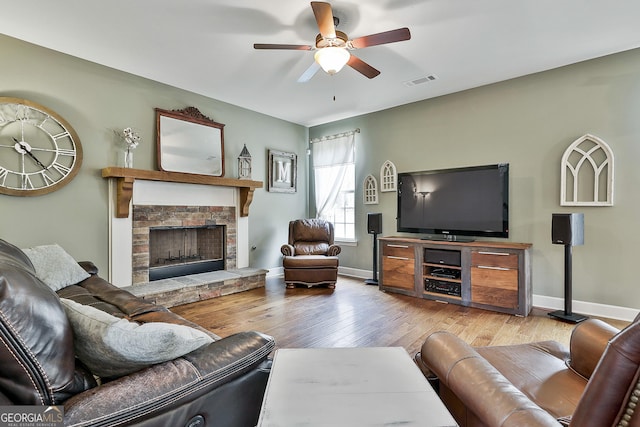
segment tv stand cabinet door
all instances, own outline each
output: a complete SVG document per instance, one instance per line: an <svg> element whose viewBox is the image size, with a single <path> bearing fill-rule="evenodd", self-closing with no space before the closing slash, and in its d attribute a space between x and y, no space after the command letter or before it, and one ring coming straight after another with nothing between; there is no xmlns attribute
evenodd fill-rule
<svg viewBox="0 0 640 427"><path fill-rule="evenodd" d="M385 242L385 240L382 244L382 272L381 289L393 291L398 290L405 294L411 295L415 295L415 267L416 263L415 256L415 245L406 243Z"/></svg>
<svg viewBox="0 0 640 427"><path fill-rule="evenodd" d="M477 250L471 250L471 303L505 309L515 314L519 312L519 261L518 254L493 250L489 251Z"/></svg>

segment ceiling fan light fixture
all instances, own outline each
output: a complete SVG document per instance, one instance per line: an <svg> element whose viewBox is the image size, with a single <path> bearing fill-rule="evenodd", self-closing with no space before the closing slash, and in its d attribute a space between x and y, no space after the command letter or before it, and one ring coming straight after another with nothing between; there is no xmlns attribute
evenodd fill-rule
<svg viewBox="0 0 640 427"><path fill-rule="evenodd" d="M315 61L318 63L325 72L331 75L335 74L340 71L349 60L350 54L346 48L330 46L319 49L314 56Z"/></svg>

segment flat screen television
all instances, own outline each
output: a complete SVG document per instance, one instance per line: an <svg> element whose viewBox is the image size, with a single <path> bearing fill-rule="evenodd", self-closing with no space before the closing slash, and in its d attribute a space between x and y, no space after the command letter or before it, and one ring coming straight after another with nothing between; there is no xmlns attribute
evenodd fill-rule
<svg viewBox="0 0 640 427"><path fill-rule="evenodd" d="M432 239L461 240L456 236L473 236L507 238L509 230L508 210L509 204L509 163L428 171L398 173L397 194L397 231L402 232L430 234Z"/></svg>

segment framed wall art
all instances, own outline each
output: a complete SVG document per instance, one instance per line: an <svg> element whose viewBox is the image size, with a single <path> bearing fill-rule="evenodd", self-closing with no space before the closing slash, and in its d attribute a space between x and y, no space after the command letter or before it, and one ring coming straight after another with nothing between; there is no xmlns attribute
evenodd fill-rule
<svg viewBox="0 0 640 427"><path fill-rule="evenodd" d="M395 192L397 187L396 183L397 181L397 173L395 165L389 160L388 160L383 163L380 173L381 181L381 192Z"/></svg>
<svg viewBox="0 0 640 427"><path fill-rule="evenodd" d="M612 149L605 141L593 135L586 134L572 143L563 154L561 168L561 206L613 206L614 184L614 157Z"/></svg>
<svg viewBox="0 0 640 427"><path fill-rule="evenodd" d="M297 189L297 155L293 153L284 152L268 149L268 192L296 193Z"/></svg>
<svg viewBox="0 0 640 427"><path fill-rule="evenodd" d="M376 178L373 175L369 174L365 179L363 183L363 199L364 204L378 204L378 186Z"/></svg>

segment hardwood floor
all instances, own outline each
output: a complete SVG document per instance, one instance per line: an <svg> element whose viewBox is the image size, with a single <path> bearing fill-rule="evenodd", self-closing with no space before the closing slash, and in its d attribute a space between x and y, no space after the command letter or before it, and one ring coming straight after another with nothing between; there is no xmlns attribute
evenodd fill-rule
<svg viewBox="0 0 640 427"><path fill-rule="evenodd" d="M299 288L287 290L282 279L268 279L266 287L204 301L173 307L171 310L223 337L245 330L256 330L275 337L277 348L403 346L411 356L417 352L428 334L437 330L448 330L475 346L513 344L541 340L555 340L568 344L573 325L550 318L542 310L536 309L526 318L477 309L425 300L379 291L377 286L365 285L363 280L340 276L335 290L324 288ZM608 323L619 328L626 326L628 322L604 319Z"/></svg>

